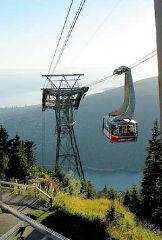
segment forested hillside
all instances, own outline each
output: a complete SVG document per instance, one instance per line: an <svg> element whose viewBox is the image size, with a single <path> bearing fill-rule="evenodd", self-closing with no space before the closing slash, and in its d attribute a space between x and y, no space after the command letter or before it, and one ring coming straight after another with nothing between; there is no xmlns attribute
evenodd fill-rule
<svg viewBox="0 0 162 240"><path fill-rule="evenodd" d="M142 80L135 83L136 99L136 105L135 118L139 124L139 135L137 143L130 143L112 144L102 135L102 118L109 112L118 108L122 101L123 95L123 87L118 88L105 91L105 92L88 96L83 99L81 103L80 108L76 113L76 121L75 128L77 140L79 146L81 158L84 166L89 168L117 170L122 169L130 171L141 171L144 165L145 153L145 149L147 145L147 142L151 135L151 129L155 120L159 118L158 87L157 78L151 78ZM7 108L0 108L0 121L8 130L11 137L18 133L22 136L23 139L31 139L36 143L37 149L37 157L39 162L41 162L42 138L42 118L41 105L36 106ZM55 156L55 119L54 112L49 111L45 113L45 126L46 130L45 139L46 165L52 164ZM105 81L105 89L108 83Z"/></svg>

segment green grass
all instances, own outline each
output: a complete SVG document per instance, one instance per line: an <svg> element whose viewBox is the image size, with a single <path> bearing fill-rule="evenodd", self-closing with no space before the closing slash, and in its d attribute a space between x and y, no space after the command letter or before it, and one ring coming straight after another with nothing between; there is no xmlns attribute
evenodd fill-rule
<svg viewBox="0 0 162 240"><path fill-rule="evenodd" d="M57 195L54 200L54 205L55 209L59 209L68 212L73 215L78 215L84 217L85 217L90 220L100 219L103 220L105 219L105 213L108 207L109 208L111 204L112 203L108 200L102 199L88 200L90 199L83 199L78 197L72 196L62 193L61 193Z"/></svg>
<svg viewBox="0 0 162 240"><path fill-rule="evenodd" d="M37 219L46 212L43 210L33 210L30 215Z"/></svg>
<svg viewBox="0 0 162 240"><path fill-rule="evenodd" d="M35 219L37 219L38 223L39 222L45 221L43 220L49 217L49 216L55 212L56 211L51 211L37 210L33 210L30 215L30 217L31 217Z"/></svg>
<svg viewBox="0 0 162 240"><path fill-rule="evenodd" d="M117 220L115 224L108 224L106 221L106 213L112 204L111 200L104 199L100 199L90 200L84 199L77 197L72 196L62 193L58 193L54 200L54 212L48 212L37 219L40 221L44 221L45 224L50 224L50 227L56 230L54 224L52 226L52 221L57 223L57 219L59 219L59 213L62 217L63 222L63 217L69 221L71 221L71 226L77 222L77 220L81 227L84 221L84 226L83 231L85 228L85 223L94 225L92 226L102 225L101 229L107 233L107 236L111 236L111 239L128 240L162 240L162 236L160 236L143 226L138 223L134 214L133 214L124 207L121 202L115 200L114 203L115 210L117 214ZM79 230L78 228L76 231L76 225L73 229L75 233L75 229L77 235ZM70 233L67 229L65 232ZM95 227L91 230L93 235L93 230ZM100 239L94 237L92 239ZM75 237L72 238L75 239Z"/></svg>
<svg viewBox="0 0 162 240"><path fill-rule="evenodd" d="M139 224L138 223L134 214L124 207L120 201L116 200L113 203L115 208L117 220L115 224L108 224L106 220L106 214L112 205L112 201L105 199L100 199L90 200L68 195L64 193L60 192L54 199L54 209L51 211L36 210L32 212L31 216L49 227L73 239L80 234L80 238L76 240L82 239L86 240L86 236L87 237L93 236L93 240L97 239L101 240L99 236L103 235L101 239L104 240L109 237L115 240L162 240L162 235L160 236L155 233L147 228ZM21 192L24 194L28 192ZM71 232L71 226L73 230Z"/></svg>
<svg viewBox="0 0 162 240"><path fill-rule="evenodd" d="M48 212L44 212L41 216L39 216L37 220L38 222L42 222L46 219L55 212L53 211L46 211Z"/></svg>

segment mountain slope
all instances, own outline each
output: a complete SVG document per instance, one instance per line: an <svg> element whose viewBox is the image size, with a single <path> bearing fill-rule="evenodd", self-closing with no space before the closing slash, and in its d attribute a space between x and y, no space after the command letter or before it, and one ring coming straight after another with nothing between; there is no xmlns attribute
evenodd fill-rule
<svg viewBox="0 0 162 240"><path fill-rule="evenodd" d="M80 108L76 113L76 118L75 131L82 161L85 168L104 169L113 169L117 170L122 169L130 171L139 171L143 168L145 155L145 149L147 145L147 142L151 135L151 129L155 120L155 119L159 119L158 85L157 78L151 78L142 80L135 83L136 99L136 105L135 118L139 124L139 135L137 143L123 143L119 144L111 143L102 135L102 119L104 115L118 108L122 101L123 95L123 87L118 88L105 91L105 92L88 96L83 99L81 103ZM41 162L42 136L42 118L41 105L33 106L17 108L0 108L0 121L7 129L11 137L18 133L19 133L22 138L27 139L31 139L36 142L38 162ZM45 145L46 157L44 164L48 165L52 164L55 158L55 119L54 112L48 110L45 114L46 129L45 134Z"/></svg>
<svg viewBox="0 0 162 240"><path fill-rule="evenodd" d="M76 240L87 240L91 239L96 240L105 240L109 239L128 240L132 239L135 240L161 240L162 236L157 234L146 227L137 222L135 215L123 206L122 202L117 200L101 199L85 199L60 192L60 193L55 196L55 202L53 211L51 213L50 211L43 213L39 211L40 217L36 220L41 222L46 226L62 234L70 239ZM114 218L110 212L113 205L114 211ZM33 215L38 216L38 211L32 211ZM62 224L64 222L67 224Z"/></svg>

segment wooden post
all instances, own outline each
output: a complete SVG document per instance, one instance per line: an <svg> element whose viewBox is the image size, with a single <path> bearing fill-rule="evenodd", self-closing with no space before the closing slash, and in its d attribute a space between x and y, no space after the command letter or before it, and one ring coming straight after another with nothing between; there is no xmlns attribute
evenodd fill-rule
<svg viewBox="0 0 162 240"><path fill-rule="evenodd" d="M14 194L17 194L18 193L17 180L16 178L15 183L17 184L14 184Z"/></svg>
<svg viewBox="0 0 162 240"><path fill-rule="evenodd" d="M158 66L158 74L159 92L160 110L160 129L162 133L162 0L154 0L155 15L156 29L156 34L157 48Z"/></svg>

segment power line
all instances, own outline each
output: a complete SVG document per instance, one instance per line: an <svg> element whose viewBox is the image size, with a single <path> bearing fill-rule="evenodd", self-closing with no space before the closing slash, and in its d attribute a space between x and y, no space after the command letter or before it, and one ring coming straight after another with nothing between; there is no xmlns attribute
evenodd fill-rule
<svg viewBox="0 0 162 240"><path fill-rule="evenodd" d="M60 36L57 43L56 48L53 55L50 65L48 72L49 75L50 72L54 61L59 45L63 34L68 18L73 4L73 0L72 0L69 7L65 20L61 31Z"/></svg>
<svg viewBox="0 0 162 240"><path fill-rule="evenodd" d="M157 55L157 51L155 50L149 53L143 57L139 59L139 60L134 63L128 66L132 69L147 61ZM101 79L94 82L91 82L91 83L86 86L89 86L90 87L100 83L106 81L111 78L115 76L113 73L112 75L110 75L106 77Z"/></svg>
<svg viewBox="0 0 162 240"><path fill-rule="evenodd" d="M68 41L70 37L76 23L81 12L86 0L82 0L77 11L72 23L69 31L67 35L63 45L59 54L56 62L53 69L52 74L54 73L59 62L64 51Z"/></svg>

